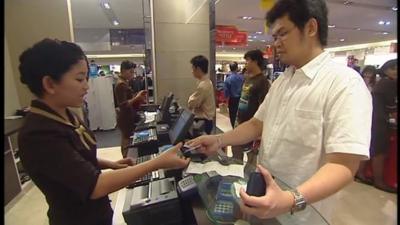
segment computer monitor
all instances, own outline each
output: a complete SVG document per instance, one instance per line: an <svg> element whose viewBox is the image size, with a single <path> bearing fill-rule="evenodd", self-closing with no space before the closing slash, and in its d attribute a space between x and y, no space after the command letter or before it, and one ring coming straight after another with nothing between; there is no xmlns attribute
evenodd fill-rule
<svg viewBox="0 0 400 225"><path fill-rule="evenodd" d="M159 106L160 111L162 109L162 107L163 109L166 102L166 98L168 97L164 96L162 101L160 105Z"/></svg>
<svg viewBox="0 0 400 225"><path fill-rule="evenodd" d="M170 107L174 96L172 92L170 92L166 98L164 106L161 108L160 113L161 117L161 121L168 123L169 123L169 117L170 119L169 110Z"/></svg>
<svg viewBox="0 0 400 225"><path fill-rule="evenodd" d="M193 123L194 118L194 114L188 110L186 109L184 110L183 110L179 117L176 121L172 128L169 131L169 136L171 143L171 144L175 145L179 142L184 140L186 134L187 134L190 127Z"/></svg>

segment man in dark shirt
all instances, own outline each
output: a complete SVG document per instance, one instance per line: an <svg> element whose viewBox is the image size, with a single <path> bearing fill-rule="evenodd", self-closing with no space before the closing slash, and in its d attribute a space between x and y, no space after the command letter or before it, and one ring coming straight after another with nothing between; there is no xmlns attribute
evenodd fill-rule
<svg viewBox="0 0 400 225"><path fill-rule="evenodd" d="M244 79L243 75L242 75L237 72L238 68L238 66L237 62L234 62L229 65L230 67L231 72L224 82L224 93L225 97L229 98L228 104L230 120L232 127L234 127L238 108L240 98Z"/></svg>
<svg viewBox="0 0 400 225"><path fill-rule="evenodd" d="M262 73L264 66L264 62L263 53L259 50L251 50L246 53L244 57L246 63L247 75L244 82L239 103L237 116L236 121L236 126L252 118L259 106L263 101L270 87L267 77ZM248 151L247 154L248 159L246 165L246 167L254 164L256 159L257 154L258 142L256 143L251 142L244 145L236 146L232 146L233 157L237 159L242 160L244 151Z"/></svg>

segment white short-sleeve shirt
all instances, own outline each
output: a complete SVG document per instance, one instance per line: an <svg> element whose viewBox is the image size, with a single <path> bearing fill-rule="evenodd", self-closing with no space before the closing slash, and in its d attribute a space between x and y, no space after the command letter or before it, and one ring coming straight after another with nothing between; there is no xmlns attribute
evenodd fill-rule
<svg viewBox="0 0 400 225"><path fill-rule="evenodd" d="M254 117L263 122L263 127L261 145L258 162L265 167L274 175L292 187L296 187L308 179L324 164L325 154L337 152L360 155L367 159L369 158L369 151L371 131L372 109L372 98L362 78L355 70L332 61L328 52L324 52L298 70L290 66L272 85L267 95Z"/></svg>

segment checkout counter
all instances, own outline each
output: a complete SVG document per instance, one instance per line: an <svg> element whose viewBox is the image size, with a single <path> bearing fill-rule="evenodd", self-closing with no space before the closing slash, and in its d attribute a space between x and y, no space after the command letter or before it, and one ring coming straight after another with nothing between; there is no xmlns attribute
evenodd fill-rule
<svg viewBox="0 0 400 225"><path fill-rule="evenodd" d="M323 225L328 224L320 214L310 205L303 211L291 215L287 213L272 219L267 219L261 220L254 217L247 217L243 216L237 206L230 209L235 211L235 216L228 219L222 215L225 209L223 206L220 214L212 213L217 211L216 199L219 191L221 182L242 183L247 183L243 176L222 176L215 172L211 171L196 174L192 176L197 188L196 194L186 197L180 191L183 189L177 187L188 174L188 169L168 175L167 171L162 172L163 177L157 176L157 179L128 188L123 189L118 192L117 201L114 208L113 225L148 224L150 225L157 224L185 225L232 224L295 225ZM183 118L184 111L179 118L171 128L169 135L170 142L174 144L182 140L187 132L187 123L193 123L192 117L186 117L186 121ZM277 184L284 190L291 188L275 177ZM128 156L134 151L138 151L138 149L132 148L128 152ZM177 133L179 133L179 138L175 140ZM147 146L139 146L144 150ZM154 143L150 146L154 149ZM158 150L162 151L159 145ZM153 150L150 154L154 154Z"/></svg>

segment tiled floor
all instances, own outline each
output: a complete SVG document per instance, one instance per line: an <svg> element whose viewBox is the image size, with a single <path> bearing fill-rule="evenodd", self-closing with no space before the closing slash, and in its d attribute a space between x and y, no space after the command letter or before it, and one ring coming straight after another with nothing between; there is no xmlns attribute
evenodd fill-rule
<svg viewBox="0 0 400 225"><path fill-rule="evenodd" d="M397 224L397 195L384 192L378 190L373 187L359 183L353 182L338 193L339 201L332 217L332 225L392 225ZM48 221L46 213L48 208L43 195L33 184L31 187L27 187L18 197L5 207L5 225L48 225ZM112 148L103 148L98 150L98 157L115 160L121 157L119 146ZM221 114L217 114L217 124L219 128L225 132L231 129L229 119ZM114 209L117 196L117 192L109 195L112 202L112 206Z"/></svg>

